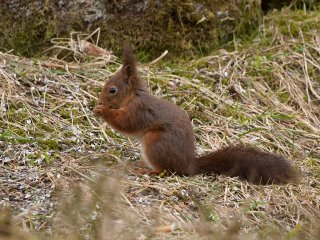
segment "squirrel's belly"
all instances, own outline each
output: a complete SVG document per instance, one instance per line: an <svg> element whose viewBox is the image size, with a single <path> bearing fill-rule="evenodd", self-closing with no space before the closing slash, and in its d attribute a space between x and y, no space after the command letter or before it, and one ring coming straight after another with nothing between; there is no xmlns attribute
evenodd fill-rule
<svg viewBox="0 0 320 240"><path fill-rule="evenodd" d="M124 136L132 138L140 141L142 136L142 132L141 131L131 132L124 131L120 128L116 126L114 126L110 124L108 124L110 127L114 129L118 132Z"/></svg>
<svg viewBox="0 0 320 240"><path fill-rule="evenodd" d="M148 160L147 155L145 151L145 149L143 143L141 145L141 155L142 159L146 164L149 168L155 170L155 169L154 165L153 167L150 161Z"/></svg>

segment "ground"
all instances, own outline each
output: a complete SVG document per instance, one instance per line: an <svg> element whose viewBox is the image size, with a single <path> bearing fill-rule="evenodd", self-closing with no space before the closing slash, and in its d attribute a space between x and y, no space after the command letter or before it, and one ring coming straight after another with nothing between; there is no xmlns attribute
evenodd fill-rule
<svg viewBox="0 0 320 240"><path fill-rule="evenodd" d="M139 143L113 131L91 113L98 95L109 75L120 67L121 61L114 56L91 57L73 52L76 61L68 62L55 58L31 59L19 57L11 53L0 53L0 165L0 207L0 239L7 239L77 239L302 239L315 239L319 236L320 194L320 63L319 11L284 10L271 13L266 16L256 36L248 42L234 38L231 50L220 49L207 56L197 57L192 60L160 60L153 64L141 63L139 69L141 76L147 81L152 93L175 103L188 112L192 120L197 139L197 153L201 155L229 144L242 142L285 156L300 173L300 181L282 185L256 186L235 178L201 175L194 177L166 176L162 174L154 176L136 174L127 163L140 161Z"/></svg>

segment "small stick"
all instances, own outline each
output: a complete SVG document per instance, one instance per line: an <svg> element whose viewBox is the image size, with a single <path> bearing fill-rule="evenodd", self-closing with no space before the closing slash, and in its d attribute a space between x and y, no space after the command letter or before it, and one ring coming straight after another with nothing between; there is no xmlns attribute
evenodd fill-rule
<svg viewBox="0 0 320 240"><path fill-rule="evenodd" d="M168 54L168 50L165 50L160 56L148 64L149 67L151 65L154 64L160 60Z"/></svg>

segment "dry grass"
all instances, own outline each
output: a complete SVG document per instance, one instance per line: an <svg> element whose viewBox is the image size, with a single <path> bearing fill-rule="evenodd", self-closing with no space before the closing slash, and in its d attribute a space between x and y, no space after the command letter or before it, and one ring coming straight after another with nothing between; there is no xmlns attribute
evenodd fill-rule
<svg viewBox="0 0 320 240"><path fill-rule="evenodd" d="M126 166L126 162L140 159L139 144L105 127L100 120L93 116L91 110L105 81L121 64L94 58L81 63L69 63L55 59L38 60L21 58L8 53L0 53L0 165L0 206L4 209L0 215L0 239L64 239L68 234L68 239L291 239L315 239L319 236L320 196L320 41L318 28L320 20L319 12L308 13L284 11L266 17L258 37L248 46L235 41L235 51L229 52L222 50L212 55L189 62L169 63L156 66L141 65L141 74L148 83L153 93L176 103L188 112L192 118L197 139L197 150L200 155L228 144L241 141L274 152L285 155L302 172L299 184L260 186L222 176L170 177L137 175ZM290 24L284 24L282 19L286 19Z"/></svg>

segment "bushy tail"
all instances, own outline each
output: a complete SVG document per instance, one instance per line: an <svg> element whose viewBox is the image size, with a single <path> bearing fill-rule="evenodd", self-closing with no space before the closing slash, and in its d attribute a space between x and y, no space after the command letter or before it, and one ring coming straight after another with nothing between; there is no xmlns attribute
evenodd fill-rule
<svg viewBox="0 0 320 240"><path fill-rule="evenodd" d="M286 183L297 179L297 172L284 157L263 151L253 147L249 147L242 145L237 145L235 146L230 146L208 154L197 159L196 158L197 165L195 172L198 174L202 173L205 174L213 173L226 175L232 177L237 176L250 182L257 184L273 184L271 183L279 184Z"/></svg>

